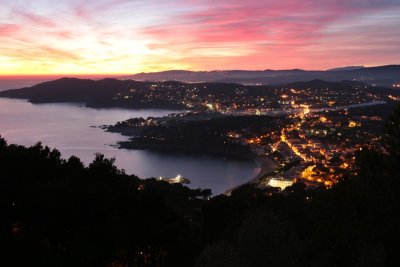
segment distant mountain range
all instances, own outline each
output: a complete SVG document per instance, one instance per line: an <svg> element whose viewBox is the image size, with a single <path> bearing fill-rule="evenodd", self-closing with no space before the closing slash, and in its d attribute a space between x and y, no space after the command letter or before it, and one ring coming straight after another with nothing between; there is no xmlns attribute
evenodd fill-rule
<svg viewBox="0 0 400 267"><path fill-rule="evenodd" d="M347 67L342 67L330 69L327 71L344 71L353 70L357 70L365 68L364 66L345 66Z"/></svg>
<svg viewBox="0 0 400 267"><path fill-rule="evenodd" d="M325 71L315 70L308 71L299 69L283 70L267 70L257 71L237 70L215 71L194 71L176 70L148 73L141 73L124 77L124 79L131 79L139 81L170 81L172 80L186 82L222 82L246 84L255 84L272 85L283 84L291 82L306 81L317 79L328 81L341 81L343 80L358 81L369 84L375 84L385 86L392 86L392 83L400 83L400 65L387 65L385 66L371 67L353 66L337 68Z"/></svg>

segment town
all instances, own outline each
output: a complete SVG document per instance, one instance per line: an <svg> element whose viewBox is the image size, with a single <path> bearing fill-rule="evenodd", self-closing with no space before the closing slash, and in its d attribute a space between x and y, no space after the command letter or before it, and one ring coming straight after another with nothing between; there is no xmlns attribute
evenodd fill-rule
<svg viewBox="0 0 400 267"><path fill-rule="evenodd" d="M211 110L229 114L236 113L255 114L259 115L269 113L270 111L294 109L309 106L313 108L322 108L351 105L377 101L388 98L388 96L382 96L379 92L379 88L357 82L328 82L320 80L314 80L307 82L300 82L277 86L264 86L246 85L223 83L184 83L173 81L160 82L147 84L143 83L139 88L132 88L119 92L111 98L113 102L123 104L125 106L131 102L140 102L143 106L147 103L166 103L183 109L196 110ZM392 97L399 96L395 89Z"/></svg>
<svg viewBox="0 0 400 267"><path fill-rule="evenodd" d="M257 86L253 87L237 85L226 85L219 89L217 84L187 84L175 82L154 83L142 97L143 101L160 98L186 106L188 111L174 114L160 118L140 118L132 119L109 126L103 126L108 130L131 136L130 140L119 145L124 148L143 149L161 149L174 147L175 152L179 152L179 142L185 147L185 152L196 143L200 146L194 152L202 152L201 148L213 142L213 152L230 151L226 156L245 155L261 162L263 158L274 159L276 167L263 173L263 167L256 181L258 188L277 187L283 190L294 183L301 182L312 188L320 186L330 188L347 174L355 174L355 154L365 148L384 150L381 144L384 122L400 94L394 88L389 95L375 87L353 82L331 83L318 80L307 82L277 87ZM131 89L128 95L118 95L114 98L128 99L135 96L138 91ZM247 123L242 124L227 122L226 118L236 118ZM213 134L209 139L195 136L199 130L204 137ZM202 122L201 126L193 126L195 122ZM259 120L254 122L254 116L259 116ZM243 148L250 152L245 154ZM230 125L224 128L220 125Z"/></svg>

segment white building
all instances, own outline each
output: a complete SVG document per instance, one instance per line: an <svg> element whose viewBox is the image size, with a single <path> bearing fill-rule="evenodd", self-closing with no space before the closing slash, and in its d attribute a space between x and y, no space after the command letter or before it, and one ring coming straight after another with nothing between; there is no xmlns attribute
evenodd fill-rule
<svg viewBox="0 0 400 267"><path fill-rule="evenodd" d="M274 177L276 178L271 178L268 183L269 186L274 187L278 187L282 189L282 190L289 186L291 186L293 184L292 180L288 180L281 177Z"/></svg>

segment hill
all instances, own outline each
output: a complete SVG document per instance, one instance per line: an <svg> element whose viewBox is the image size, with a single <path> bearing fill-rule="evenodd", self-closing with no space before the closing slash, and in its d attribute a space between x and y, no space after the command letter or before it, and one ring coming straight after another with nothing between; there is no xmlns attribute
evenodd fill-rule
<svg viewBox="0 0 400 267"><path fill-rule="evenodd" d="M139 86L143 84L133 81L125 81L109 78L96 81L88 79L68 78L62 78L55 80L42 83L29 87L18 89L7 90L0 93L0 96L5 97L29 99L32 103L61 102L89 102L98 99L108 98L120 92L124 92L133 86Z"/></svg>
<svg viewBox="0 0 400 267"><path fill-rule="evenodd" d="M43 83L27 88L9 90L0 92L0 97L18 98L27 99L33 103L51 103L64 102L81 103L89 107L103 108L112 107L137 109L155 108L179 110L206 110L215 108L227 110L234 106L237 110L249 109L249 104L254 108L278 108L282 93L291 94L290 88L300 89L300 95L293 96L300 100L299 104L305 103L311 97L307 94L319 95L322 91L328 90L320 100L319 104L314 100L310 100L314 104L323 105L332 99L337 100L336 92L341 92L339 100L343 103L351 102L356 91L364 102L369 101L367 90L374 94L379 94L381 87L367 86L363 83L356 81L343 81L337 82L325 81L317 79L272 86L259 86L212 82L202 83L184 83L176 81L154 82L145 82L130 80L104 79L99 81L71 78L63 78ZM267 98L269 101L260 101Z"/></svg>

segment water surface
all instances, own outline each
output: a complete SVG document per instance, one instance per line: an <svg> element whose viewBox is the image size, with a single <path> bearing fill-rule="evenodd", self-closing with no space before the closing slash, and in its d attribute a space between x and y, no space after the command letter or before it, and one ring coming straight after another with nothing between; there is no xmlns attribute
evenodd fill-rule
<svg viewBox="0 0 400 267"><path fill-rule="evenodd" d="M8 141L6 142L29 146L41 141L45 145L59 149L64 159L73 155L78 156L85 164L89 164L94 158L94 154L99 152L108 157L115 157L117 166L130 174L137 174L140 178L155 177L173 177L180 174L188 178L193 182L188 186L195 188L211 188L214 194L221 193L251 179L255 175L256 165L251 161L240 161L204 156L189 156L161 154L144 150L132 150L118 149L111 146L128 138L116 133L110 133L98 128L89 127L110 124L135 117L163 116L175 111L167 110L138 110L116 109L91 109L78 104L32 104L24 100L0 98L0 135Z"/></svg>

